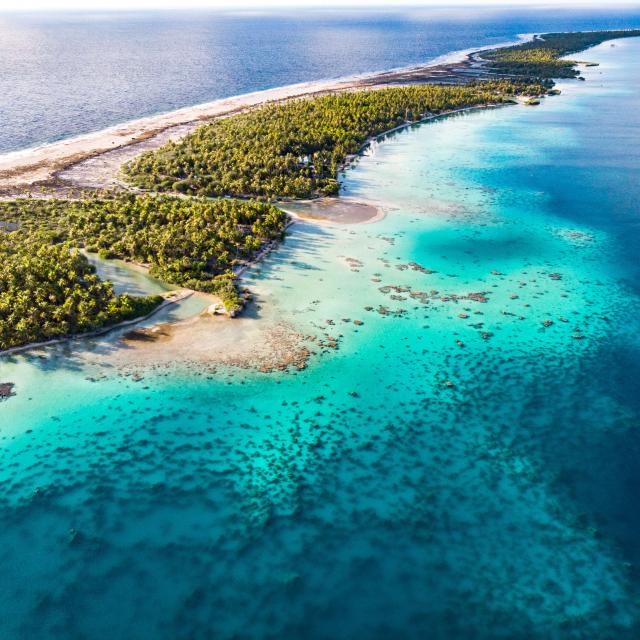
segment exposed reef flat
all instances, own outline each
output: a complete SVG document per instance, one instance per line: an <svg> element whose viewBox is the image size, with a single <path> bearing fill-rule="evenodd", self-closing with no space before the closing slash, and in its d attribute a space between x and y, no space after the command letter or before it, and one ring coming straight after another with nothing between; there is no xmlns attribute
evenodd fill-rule
<svg viewBox="0 0 640 640"><path fill-rule="evenodd" d="M114 354L114 363L121 371L128 372L153 369L174 368L177 361L185 366L209 369L224 366L265 372L305 369L314 344L322 343L323 338L304 335L285 322L277 322L273 324L257 323L242 317L230 323L227 318L203 314L184 322L163 324L147 329L136 329L123 335L120 342L125 347Z"/></svg>

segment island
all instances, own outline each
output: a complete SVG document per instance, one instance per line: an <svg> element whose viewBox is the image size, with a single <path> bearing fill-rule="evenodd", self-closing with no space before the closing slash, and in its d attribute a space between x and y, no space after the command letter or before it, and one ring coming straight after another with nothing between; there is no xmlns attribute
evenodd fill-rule
<svg viewBox="0 0 640 640"><path fill-rule="evenodd" d="M283 239L289 216L277 205L280 199L306 200L339 194L338 172L374 138L386 132L459 110L518 102L537 104L544 95L555 94L553 78L578 78L577 63L566 56L609 39L640 36L640 30L545 34L517 45L470 54L464 64L453 66L448 77L425 77L424 70L386 74L328 92L265 104L186 129L180 139L167 141L157 131L151 137L163 142L131 157L121 168L116 179L91 189L60 177L77 165L92 160L96 154L74 159L48 179L22 182L20 167L0 174L5 180L18 176L0 204L0 350L78 335L146 316L163 303L162 296L139 297L115 293L110 282L100 280L82 250L97 252L103 258L120 258L144 265L157 278L184 288L218 295L230 316L240 312L244 300L237 284L238 273L269 246ZM141 144L137 139L125 148Z"/></svg>

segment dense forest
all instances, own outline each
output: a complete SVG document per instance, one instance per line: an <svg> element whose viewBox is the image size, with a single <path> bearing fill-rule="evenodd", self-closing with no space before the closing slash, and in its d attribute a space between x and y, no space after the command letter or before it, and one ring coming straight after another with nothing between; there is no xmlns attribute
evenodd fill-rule
<svg viewBox="0 0 640 640"><path fill-rule="evenodd" d="M161 296L133 297L125 294L115 295L111 283L101 281L95 274L95 269L82 254L68 242L63 242L54 234L48 232L21 230L0 233L0 350L25 344L89 331L125 320L145 316L163 301Z"/></svg>
<svg viewBox="0 0 640 640"><path fill-rule="evenodd" d="M337 172L349 155L356 153L367 139L409 121L418 121L426 116L465 106L502 102L515 94L538 95L544 91L544 86L498 81L455 86L424 85L352 92L269 105L204 125L180 142L168 144L158 150L143 154L123 168L133 186L158 191L175 191L190 195L211 196L231 195L240 196L308 198L317 195L329 195L338 193Z"/></svg>
<svg viewBox="0 0 640 640"><path fill-rule="evenodd" d="M489 62L488 68L498 73L521 76L543 80L555 78L571 78L579 76L579 71L575 69L576 61L562 59L563 57L616 38L635 37L640 36L640 30L613 31L564 33L551 33L536 37L534 40L510 47L501 48L483 54L482 57Z"/></svg>
<svg viewBox="0 0 640 640"><path fill-rule="evenodd" d="M84 331L141 315L161 301L156 297L149 299L114 295L110 283L101 282L84 256L71 247L97 252L103 257L117 257L148 264L152 274L170 283L220 295L229 311L236 311L242 303L236 288L233 267L252 257L265 242L280 238L286 224L286 214L269 204L225 199L206 200L126 194L78 201L30 199L0 203L0 220L8 231L0 231L0 348Z"/></svg>

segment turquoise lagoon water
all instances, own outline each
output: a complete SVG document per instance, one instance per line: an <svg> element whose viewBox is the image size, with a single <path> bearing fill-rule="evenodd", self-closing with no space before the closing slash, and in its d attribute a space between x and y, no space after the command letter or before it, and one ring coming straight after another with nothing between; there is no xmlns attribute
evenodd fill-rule
<svg viewBox="0 0 640 640"><path fill-rule="evenodd" d="M297 225L285 244L246 279L258 299L257 324L277 316L306 334L336 337L340 348L317 350L305 371L271 374L220 368L214 374L179 364L145 373L139 381L117 374L111 352L121 348L115 340L66 347L2 362L0 379L16 383L16 396L1 404L0 637L19 638L636 638L640 632L640 509L640 296L638 273L640 180L640 41L606 44L580 56L602 64L584 71L588 81L562 83L563 95L546 99L540 107L504 107L447 118L394 134L374 146L344 177L345 193L382 203L387 214L383 221L361 225ZM88 364L85 349L101 355L98 364Z"/></svg>

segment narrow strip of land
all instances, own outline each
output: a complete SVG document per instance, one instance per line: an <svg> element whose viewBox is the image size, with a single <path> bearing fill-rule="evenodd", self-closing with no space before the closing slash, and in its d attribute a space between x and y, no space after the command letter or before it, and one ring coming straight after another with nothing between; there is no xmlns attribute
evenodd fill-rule
<svg viewBox="0 0 640 640"><path fill-rule="evenodd" d="M204 123L220 117L225 117L266 104L277 103L290 99L317 97L330 93L426 83L461 84L492 75L483 70L484 62L476 56L477 52L453 56L447 62L431 63L392 71L368 74L359 77L301 83L222 99L128 122L95 132L21 151L0 155L0 197L17 197L28 193L64 196L78 189L93 189L114 187L121 184L119 173L120 166L143 152L161 147L168 141L181 139Z"/></svg>

